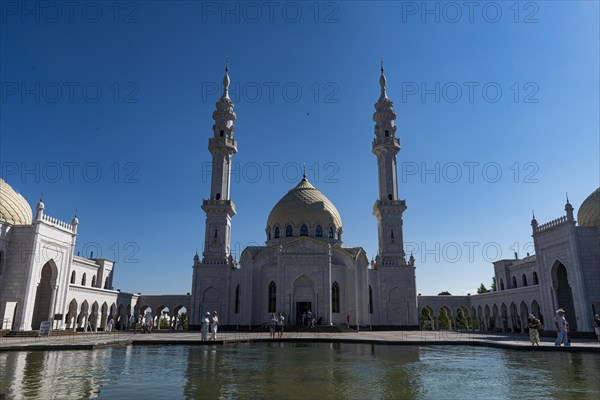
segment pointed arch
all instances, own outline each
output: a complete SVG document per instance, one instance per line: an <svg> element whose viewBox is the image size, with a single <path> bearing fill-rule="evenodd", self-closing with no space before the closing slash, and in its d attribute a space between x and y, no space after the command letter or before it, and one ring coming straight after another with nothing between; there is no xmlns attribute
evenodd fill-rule
<svg viewBox="0 0 600 400"><path fill-rule="evenodd" d="M331 239L335 238L334 237L334 229L333 227L329 227L328 237Z"/></svg>
<svg viewBox="0 0 600 400"><path fill-rule="evenodd" d="M332 285L332 312L335 313L339 313L340 311L340 290L339 285L336 280Z"/></svg>
<svg viewBox="0 0 600 400"><path fill-rule="evenodd" d="M71 284L75 284L76 280L76 272L77 271L73 270L71 276L70 282Z"/></svg>
<svg viewBox="0 0 600 400"><path fill-rule="evenodd" d="M291 224L288 224L286 227L286 237L292 237L293 235L293 228Z"/></svg>
<svg viewBox="0 0 600 400"><path fill-rule="evenodd" d="M94 275L92 276L91 287L96 287L96 275Z"/></svg>
<svg viewBox="0 0 600 400"><path fill-rule="evenodd" d="M308 236L308 228L306 224L302 224L300 230L300 236Z"/></svg>
<svg viewBox="0 0 600 400"><path fill-rule="evenodd" d="M276 225L274 232L274 237L276 238L280 238L280 228L277 226Z"/></svg>
<svg viewBox="0 0 600 400"><path fill-rule="evenodd" d="M515 276L513 276L512 279L512 287L513 289L518 287L517 284L517 280Z"/></svg>
<svg viewBox="0 0 600 400"><path fill-rule="evenodd" d="M527 277L525 273L523 273L522 276L522 285L523 287L527 287L528 286Z"/></svg>
<svg viewBox="0 0 600 400"><path fill-rule="evenodd" d="M368 286L369 305L369 313L372 314L373 314L373 293L371 285Z"/></svg>
<svg viewBox="0 0 600 400"><path fill-rule="evenodd" d="M276 305L277 307L276 300L276 285L274 281L271 281L269 285L268 292L268 312L276 312Z"/></svg>
<svg viewBox="0 0 600 400"><path fill-rule="evenodd" d="M32 329L39 329L41 322L49 320L53 311L51 308L52 299L56 284L57 268L53 260L50 260L43 265L40 272L39 282L37 286L33 311L32 320Z"/></svg>
<svg viewBox="0 0 600 400"><path fill-rule="evenodd" d="M538 276L536 271L533 271L533 283L534 285L538 285L539 283Z"/></svg>
<svg viewBox="0 0 600 400"><path fill-rule="evenodd" d="M319 224L318 224L315 229L315 236L318 237L322 237L323 235L322 226Z"/></svg>
<svg viewBox="0 0 600 400"><path fill-rule="evenodd" d="M86 285L86 273L84 272L82 276L81 285L84 286Z"/></svg>

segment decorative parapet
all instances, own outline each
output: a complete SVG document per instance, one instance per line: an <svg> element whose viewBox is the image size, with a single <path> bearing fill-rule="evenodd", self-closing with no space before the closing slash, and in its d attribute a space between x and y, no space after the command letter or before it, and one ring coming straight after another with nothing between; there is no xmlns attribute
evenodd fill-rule
<svg viewBox="0 0 600 400"><path fill-rule="evenodd" d="M565 225L568 221L567 216L563 216L556 219L541 225L537 226L534 231L537 233L549 230L558 226Z"/></svg>
<svg viewBox="0 0 600 400"><path fill-rule="evenodd" d="M67 223L56 218L50 216L46 214L42 214L41 216L43 221L48 224L58 228L61 229L71 232L73 231L73 225L69 223Z"/></svg>

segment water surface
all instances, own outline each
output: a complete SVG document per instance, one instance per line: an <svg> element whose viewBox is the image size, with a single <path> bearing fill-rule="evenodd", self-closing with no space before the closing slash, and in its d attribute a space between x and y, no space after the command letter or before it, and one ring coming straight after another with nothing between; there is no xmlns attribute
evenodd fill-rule
<svg viewBox="0 0 600 400"><path fill-rule="evenodd" d="M0 352L0 393L6 394L6 399L77 399L81 398L210 399L454 399L479 398L506 399L600 399L600 357L595 354L514 351L490 348L462 346L402 346L361 344L291 343L252 343L217 346L134 346L86 351L60 351Z"/></svg>

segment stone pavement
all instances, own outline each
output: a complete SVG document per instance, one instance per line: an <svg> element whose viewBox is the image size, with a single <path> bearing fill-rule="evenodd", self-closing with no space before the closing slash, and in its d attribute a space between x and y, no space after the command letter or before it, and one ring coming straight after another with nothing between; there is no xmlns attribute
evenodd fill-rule
<svg viewBox="0 0 600 400"><path fill-rule="evenodd" d="M326 333L325 332L285 332L282 339L273 340L293 342L299 341L363 343L389 345L465 345L493 347L531 351L559 351L600 353L600 344L597 340L583 339L576 339L570 347L555 347L552 338L541 338L540 346L531 346L527 335L507 334L492 334L446 331L371 331ZM74 333L70 335L43 337L26 337L0 338L0 351L19 350L88 350L106 347L115 347L133 345L186 345L225 344L243 342L254 342L272 341L268 332L219 332L218 341L201 342L199 331L157 331L147 334L117 331L112 333Z"/></svg>

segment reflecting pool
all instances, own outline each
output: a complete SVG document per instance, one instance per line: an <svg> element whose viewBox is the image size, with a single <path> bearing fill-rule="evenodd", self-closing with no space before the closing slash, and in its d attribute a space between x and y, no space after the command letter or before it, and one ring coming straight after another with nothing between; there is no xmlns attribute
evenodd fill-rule
<svg viewBox="0 0 600 400"><path fill-rule="evenodd" d="M490 348L462 346L405 346L327 343L279 343L278 342L205 346L134 346L86 351L60 351L0 352L0 394L5 394L7 399L30 399L45 398L68 399L88 398L185 399L421 399L465 399L469 398L522 399L596 399L600 398L600 357L596 354L513 351Z"/></svg>

